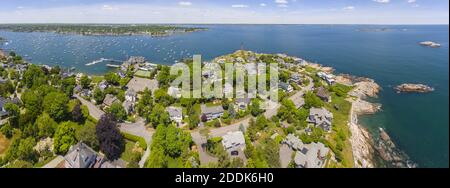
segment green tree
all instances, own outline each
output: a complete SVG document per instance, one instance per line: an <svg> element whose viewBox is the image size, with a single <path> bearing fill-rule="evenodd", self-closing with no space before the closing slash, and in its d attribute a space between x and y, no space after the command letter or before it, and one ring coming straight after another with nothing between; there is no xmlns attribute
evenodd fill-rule
<svg viewBox="0 0 450 188"><path fill-rule="evenodd" d="M39 138L41 138L52 137L57 127L57 123L46 113L44 111L36 120L34 126L38 128L38 134Z"/></svg>
<svg viewBox="0 0 450 188"><path fill-rule="evenodd" d="M18 128L19 126L20 111L19 107L15 104L11 103L7 103L4 105L4 109L8 112L9 118L9 124L13 127Z"/></svg>
<svg viewBox="0 0 450 188"><path fill-rule="evenodd" d="M322 107L324 105L323 101L312 92L307 92L305 95L305 103L304 107L308 109L313 107L318 108Z"/></svg>
<svg viewBox="0 0 450 188"><path fill-rule="evenodd" d="M86 75L83 75L80 79L80 83L81 87L85 89L89 88L92 80Z"/></svg>
<svg viewBox="0 0 450 188"><path fill-rule="evenodd" d="M121 104L117 102L114 102L107 110L107 112L113 114L117 120L121 121L126 119L127 115L126 111L125 110Z"/></svg>
<svg viewBox="0 0 450 188"><path fill-rule="evenodd" d="M64 93L56 92L52 92L50 93L44 97L43 104L44 111L48 113L53 119L57 121L60 121L64 120L67 116L67 105L69 101L69 98Z"/></svg>
<svg viewBox="0 0 450 188"><path fill-rule="evenodd" d="M106 74L105 75L104 77L107 82L112 85L118 85L120 80L120 78L117 74L113 72L110 72Z"/></svg>
<svg viewBox="0 0 450 188"><path fill-rule="evenodd" d="M95 101L97 104L101 104L103 101L105 97L105 95L99 88L95 88L93 92L93 97Z"/></svg>
<svg viewBox="0 0 450 188"><path fill-rule="evenodd" d="M99 148L99 142L96 135L96 125L91 122L86 122L86 124L76 131L76 136L77 140L81 141L89 146L95 150L98 150Z"/></svg>
<svg viewBox="0 0 450 188"><path fill-rule="evenodd" d="M65 154L69 150L72 145L76 144L77 141L76 138L74 126L75 128L76 124L71 122L62 122L58 127L54 135L54 149L55 153L61 154Z"/></svg>

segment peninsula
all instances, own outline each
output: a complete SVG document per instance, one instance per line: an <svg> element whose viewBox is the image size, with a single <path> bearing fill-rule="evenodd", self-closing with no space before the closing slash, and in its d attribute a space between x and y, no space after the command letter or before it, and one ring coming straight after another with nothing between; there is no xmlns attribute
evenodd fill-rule
<svg viewBox="0 0 450 188"><path fill-rule="evenodd" d="M63 34L69 34L88 35L86 36L95 35L117 36L138 35L146 35L158 37L159 36L166 36L171 35L177 33L184 33L205 30L205 28L184 27L178 26L164 25L142 24L0 24L0 30L6 30L16 32L53 32Z"/></svg>

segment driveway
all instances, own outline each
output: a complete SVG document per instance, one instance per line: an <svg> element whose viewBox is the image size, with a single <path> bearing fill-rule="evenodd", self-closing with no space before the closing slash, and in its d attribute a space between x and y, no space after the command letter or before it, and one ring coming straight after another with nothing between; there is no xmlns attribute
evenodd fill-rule
<svg viewBox="0 0 450 188"><path fill-rule="evenodd" d="M152 141L152 137L154 133L154 129L149 129L145 126L145 122L143 118L138 118L136 122L134 123L120 123L119 125L119 129L123 132L141 137L146 141L147 145L146 151L144 153L139 162L139 168L143 168L150 154L150 148Z"/></svg>
<svg viewBox="0 0 450 188"><path fill-rule="evenodd" d="M205 148L202 147L202 145L206 144L207 139L200 134L199 131L192 131L191 134L192 139L197 146L199 154L199 156L201 164L205 165L211 162L217 162L218 160L217 158L212 156L207 153L206 154Z"/></svg>
<svg viewBox="0 0 450 188"><path fill-rule="evenodd" d="M102 115L105 114L105 113L94 104L92 102L88 101L76 94L74 94L75 97L79 100L80 100L83 105L87 106L89 113L94 119L99 120Z"/></svg>

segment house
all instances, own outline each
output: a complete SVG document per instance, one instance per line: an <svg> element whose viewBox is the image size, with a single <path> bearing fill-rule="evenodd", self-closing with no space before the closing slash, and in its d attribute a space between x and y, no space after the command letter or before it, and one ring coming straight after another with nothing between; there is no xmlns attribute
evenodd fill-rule
<svg viewBox="0 0 450 188"><path fill-rule="evenodd" d="M301 92L298 92L294 94L291 98L291 99L293 102L296 108L298 109L304 105L305 103L303 96Z"/></svg>
<svg viewBox="0 0 450 188"><path fill-rule="evenodd" d="M110 106L117 101L119 100L113 95L109 94L107 94L104 99L103 102L104 105L106 106Z"/></svg>
<svg viewBox="0 0 450 188"><path fill-rule="evenodd" d="M99 155L91 148L85 144L81 142L70 148L68 153L64 156L64 160L62 164L63 165L59 165L60 167L67 168L120 168L125 166L123 166L113 164L105 159L105 158Z"/></svg>
<svg viewBox="0 0 450 188"><path fill-rule="evenodd" d="M322 86L321 86L317 89L316 94L319 98L325 102L329 102L331 101L331 97L329 92Z"/></svg>
<svg viewBox="0 0 450 188"><path fill-rule="evenodd" d="M175 98L180 98L181 96L181 90L180 88L171 86L172 87L169 87L167 92L169 93L167 94Z"/></svg>
<svg viewBox="0 0 450 188"><path fill-rule="evenodd" d="M242 98L237 98L235 101L235 105L237 109L235 110L241 110L245 111L250 103L251 102L250 98L246 97Z"/></svg>
<svg viewBox="0 0 450 188"><path fill-rule="evenodd" d="M132 102L136 102L137 94L134 90L135 89L130 88L132 89L128 89L125 94L125 100L128 101Z"/></svg>
<svg viewBox="0 0 450 188"><path fill-rule="evenodd" d="M317 75L318 76L324 80L330 85L334 84L335 82L335 76L331 74L328 74L324 72L318 72Z"/></svg>
<svg viewBox="0 0 450 188"><path fill-rule="evenodd" d="M331 131L332 126L333 114L324 108L323 107L321 108L312 108L310 109L310 113L307 119L307 122L310 123L314 124L317 127L321 127L324 131L329 132Z"/></svg>
<svg viewBox="0 0 450 188"><path fill-rule="evenodd" d="M142 64L146 62L145 57L139 56L132 56L124 63L126 63L130 65L138 64Z"/></svg>
<svg viewBox="0 0 450 188"><path fill-rule="evenodd" d="M279 87L281 89L288 93L292 92L293 91L293 87L289 84L284 82L280 82Z"/></svg>
<svg viewBox="0 0 450 188"><path fill-rule="evenodd" d="M170 117L170 119L178 124L180 124L181 123L183 118L182 109L183 108L179 107L169 106L171 107L167 107L166 110L168 113Z"/></svg>
<svg viewBox="0 0 450 188"><path fill-rule="evenodd" d="M120 70L116 73L118 74L120 78L125 78L126 76L126 72Z"/></svg>
<svg viewBox="0 0 450 188"><path fill-rule="evenodd" d="M296 73L293 73L290 78L290 82L295 83L299 85L300 85L302 81L301 82L301 78L300 74Z"/></svg>
<svg viewBox="0 0 450 188"><path fill-rule="evenodd" d="M286 144L289 148L296 152L294 159L295 166L298 168L319 168L323 167L325 160L329 150L324 144L320 143L315 143L305 144L297 137L293 134L288 134L281 144Z"/></svg>
<svg viewBox="0 0 450 188"><path fill-rule="evenodd" d="M224 110L221 105L215 106L213 106L209 107L203 104L202 106L201 104L201 110L203 115L205 115L208 121L214 119L218 118L222 116L224 112Z"/></svg>
<svg viewBox="0 0 450 188"><path fill-rule="evenodd" d="M240 152L238 151L243 151L245 147L245 141L244 134L240 131L236 131L234 132L229 132L223 136L222 137L222 144L225 150L227 150L230 154L235 155L236 155Z"/></svg>
<svg viewBox="0 0 450 188"><path fill-rule="evenodd" d="M9 113L5 110L4 105L5 107L5 104L9 102L8 100L2 97L0 97L0 119L2 119L7 116L8 116Z"/></svg>
<svg viewBox="0 0 450 188"><path fill-rule="evenodd" d="M135 103L131 101L125 100L122 104L122 105L127 113L128 114L132 113L133 112L134 112Z"/></svg>
<svg viewBox="0 0 450 188"><path fill-rule="evenodd" d="M323 143L316 143L312 143L307 145L305 149L296 152L294 159L295 166L298 168L322 168L325 162L326 156L328 154L329 150Z"/></svg>
<svg viewBox="0 0 450 188"><path fill-rule="evenodd" d="M80 91L80 95L83 97L90 97L92 93L92 91L88 89L84 89Z"/></svg>
<svg viewBox="0 0 450 188"><path fill-rule="evenodd" d="M108 87L108 83L104 80L102 81L98 84L99 89L102 91L103 91Z"/></svg>
<svg viewBox="0 0 450 188"><path fill-rule="evenodd" d="M82 87L79 85L77 85L75 86L73 91L76 93L80 93L82 91Z"/></svg>

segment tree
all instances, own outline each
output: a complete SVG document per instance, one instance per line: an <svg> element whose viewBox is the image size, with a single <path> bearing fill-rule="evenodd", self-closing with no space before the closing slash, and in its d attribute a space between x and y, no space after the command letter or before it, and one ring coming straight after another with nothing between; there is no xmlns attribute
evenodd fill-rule
<svg viewBox="0 0 450 188"><path fill-rule="evenodd" d="M148 121L154 126L152 127L156 127L159 125L167 125L171 122L170 117L168 113L165 109L161 104L156 104L151 113L148 117Z"/></svg>
<svg viewBox="0 0 450 188"><path fill-rule="evenodd" d="M121 104L117 102L114 102L107 110L107 112L113 114L116 119L117 120L121 121L126 119L127 115L127 113Z"/></svg>
<svg viewBox="0 0 450 188"><path fill-rule="evenodd" d="M96 135L96 125L91 122L86 122L86 124L76 131L76 136L77 140L81 141L89 146L95 150L98 150L99 148L99 142Z"/></svg>
<svg viewBox="0 0 450 188"><path fill-rule="evenodd" d="M32 119L36 118L40 113L41 115L42 107L42 99L43 97L38 93L32 90L27 90L21 95L21 99L23 103L26 110L26 113L30 115L32 118Z"/></svg>
<svg viewBox="0 0 450 188"><path fill-rule="evenodd" d="M4 109L8 112L9 116L9 124L13 127L18 128L19 126L20 111L19 107L15 104L11 103L7 103L4 105Z"/></svg>
<svg viewBox="0 0 450 188"><path fill-rule="evenodd" d="M81 87L85 89L89 88L90 85L92 80L86 75L83 75L80 79L80 83Z"/></svg>
<svg viewBox="0 0 450 188"><path fill-rule="evenodd" d="M97 104L101 104L103 101L105 97L105 95L99 88L95 88L93 92L93 97L95 101Z"/></svg>
<svg viewBox="0 0 450 188"><path fill-rule="evenodd" d="M36 120L34 126L38 128L38 137L41 138L52 137L54 133L57 128L57 123L45 112L39 116Z"/></svg>
<svg viewBox="0 0 450 188"><path fill-rule="evenodd" d="M21 141L18 147L17 152L18 159L26 161L33 162L37 160L37 154L33 147L36 145L35 139L31 137L27 137L29 138L19 140Z"/></svg>
<svg viewBox="0 0 450 188"><path fill-rule="evenodd" d="M24 73L23 78L25 85L29 88L38 87L47 83L47 77L43 71L42 70L42 69L35 65L30 65L26 71Z"/></svg>
<svg viewBox="0 0 450 188"><path fill-rule="evenodd" d="M108 113L103 115L98 122L96 128L96 135L99 142L99 146L100 150L104 153L109 160L115 160L119 158L125 149L125 144L123 136L117 126L117 122L113 114Z"/></svg>
<svg viewBox="0 0 450 188"><path fill-rule="evenodd" d="M73 77L68 77L62 80L61 89L67 96L71 96L73 95L73 91L76 85L76 79Z"/></svg>
<svg viewBox="0 0 450 188"><path fill-rule="evenodd" d="M117 74L113 72L110 72L106 74L105 75L104 77L107 82L112 85L118 85L120 80L120 78Z"/></svg>
<svg viewBox="0 0 450 188"><path fill-rule="evenodd" d="M86 118L85 118L81 108L81 105L78 103L73 107L72 112L72 120L80 124L83 124Z"/></svg>
<svg viewBox="0 0 450 188"><path fill-rule="evenodd" d="M73 145L77 142L75 134L75 129L73 128L77 125L76 124L72 122L62 122L58 127L54 135L54 149L55 153L61 154L65 154L70 148Z"/></svg>
<svg viewBox="0 0 450 188"><path fill-rule="evenodd" d="M69 101L69 98L64 93L56 92L52 92L50 93L44 97L43 104L44 111L48 113L53 119L57 121L61 121L65 119L67 116L67 105Z"/></svg>
<svg viewBox="0 0 450 188"><path fill-rule="evenodd" d="M313 107L318 108L322 107L324 105L322 100L313 93L311 92L307 92L305 95L305 103L304 107L308 109Z"/></svg>
<svg viewBox="0 0 450 188"><path fill-rule="evenodd" d="M260 105L259 101L257 99L253 99L250 106L250 110L251 114L255 117L261 114L263 111L260 107Z"/></svg>

